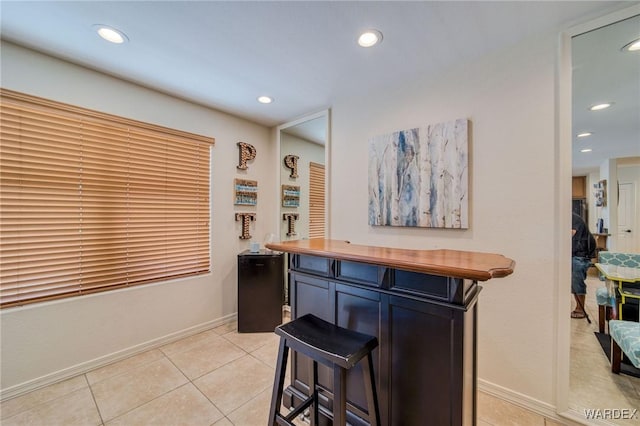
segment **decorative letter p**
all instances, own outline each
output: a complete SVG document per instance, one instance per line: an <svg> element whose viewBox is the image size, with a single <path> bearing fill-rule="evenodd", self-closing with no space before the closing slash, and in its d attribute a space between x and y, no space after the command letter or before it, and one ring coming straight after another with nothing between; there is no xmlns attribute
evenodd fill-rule
<svg viewBox="0 0 640 426"><path fill-rule="evenodd" d="M239 148L239 165L236 167L241 170L247 170L247 161L255 159L257 153L256 149L253 145L243 142L238 142L237 144Z"/></svg>
<svg viewBox="0 0 640 426"><path fill-rule="evenodd" d="M299 157L295 155L286 155L284 158L284 162L285 166L291 170L290 177L292 178L296 178L298 177L297 170L297 161Z"/></svg>

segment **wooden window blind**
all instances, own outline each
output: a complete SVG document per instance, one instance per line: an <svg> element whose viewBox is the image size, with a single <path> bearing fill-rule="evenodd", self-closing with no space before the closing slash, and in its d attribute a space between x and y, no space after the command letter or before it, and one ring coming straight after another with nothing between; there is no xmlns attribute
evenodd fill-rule
<svg viewBox="0 0 640 426"><path fill-rule="evenodd" d="M135 121L0 89L0 305L4 307L119 288L209 272L210 268L209 194L210 152L214 139Z"/></svg>
<svg viewBox="0 0 640 426"><path fill-rule="evenodd" d="M309 164L310 175L309 184L309 238L325 238L325 165L311 162Z"/></svg>

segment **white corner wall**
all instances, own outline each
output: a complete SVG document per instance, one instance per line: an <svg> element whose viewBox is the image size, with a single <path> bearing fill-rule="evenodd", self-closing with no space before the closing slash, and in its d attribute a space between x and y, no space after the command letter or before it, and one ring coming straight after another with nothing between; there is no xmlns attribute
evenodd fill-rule
<svg viewBox="0 0 640 426"><path fill-rule="evenodd" d="M277 176L273 167L276 160L271 131L267 128L211 109L193 104L7 43L1 42L1 86L8 89L177 129L214 137L216 142L212 150L212 213L211 230L212 252L212 274L64 300L0 310L1 350L1 387L3 399L29 389L126 355L173 338L183 333L194 332L234 318L237 309L236 270L236 254L248 247L248 241L240 241L241 225L234 220L234 212L247 211L233 206L233 178L240 177L257 180L262 194L257 207L248 209L257 213L257 221L252 224L252 235L262 238L272 227L278 207L269 190L277 185ZM240 173L236 168L238 159L237 141L251 142L257 149L257 158L250 162L248 171Z"/></svg>
<svg viewBox="0 0 640 426"><path fill-rule="evenodd" d="M557 256L557 235L553 229L560 223L555 214L557 194L554 170L556 143L556 127L555 69L558 42L555 34L528 41L451 70L443 77L436 79L425 76L411 83L401 82L394 88L383 88L363 98L342 99L332 106L331 193L331 237L356 243L419 249L445 248L500 253L516 261L515 272L511 276L482 283L483 290L479 300L479 327L478 350L480 387L517 396L526 403L551 413L555 411L557 360L557 262L569 260L569 255ZM373 227L368 225L367 206L368 140L376 135L465 117L470 120L470 226L468 230L443 230L415 228Z"/></svg>

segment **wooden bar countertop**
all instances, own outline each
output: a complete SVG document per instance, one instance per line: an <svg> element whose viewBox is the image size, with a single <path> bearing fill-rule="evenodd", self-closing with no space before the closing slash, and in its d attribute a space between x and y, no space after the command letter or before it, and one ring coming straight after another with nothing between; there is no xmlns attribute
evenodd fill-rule
<svg viewBox="0 0 640 426"><path fill-rule="evenodd" d="M310 255L379 265L421 273L482 281L508 276L512 273L515 266L514 261L499 254L442 249L432 250L417 250L360 245L352 244L346 241L323 239L309 239L269 243L265 245L268 249L296 254Z"/></svg>

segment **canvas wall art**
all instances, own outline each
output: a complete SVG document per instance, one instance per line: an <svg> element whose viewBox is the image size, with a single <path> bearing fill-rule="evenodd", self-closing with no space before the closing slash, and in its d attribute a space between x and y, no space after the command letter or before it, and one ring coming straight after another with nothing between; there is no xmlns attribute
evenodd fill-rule
<svg viewBox="0 0 640 426"><path fill-rule="evenodd" d="M453 121L400 131L374 137L369 142L369 198L368 213L369 225L441 228L468 229L468 119L459 119Z"/></svg>

